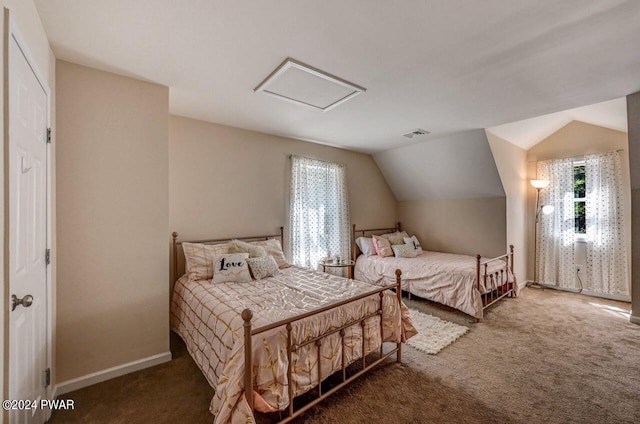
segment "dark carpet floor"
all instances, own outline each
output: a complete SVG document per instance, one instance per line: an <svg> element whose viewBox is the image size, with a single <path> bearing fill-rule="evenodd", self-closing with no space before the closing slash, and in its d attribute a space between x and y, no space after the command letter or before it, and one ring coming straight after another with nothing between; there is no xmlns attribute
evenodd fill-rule
<svg viewBox="0 0 640 424"><path fill-rule="evenodd" d="M404 347L403 366L390 361L357 381L298 419L297 423L584 423L639 423L640 417L640 326L629 323L629 304L551 290L525 289L517 299L508 299L489 309L483 323L471 323L465 315L433 303L417 300L405 300L410 307L471 327L469 332L437 355L428 355L408 346ZM177 337L172 336L173 361L76 391L60 397L75 400L75 411L54 411L50 424L74 423L212 423L208 408L213 392ZM270 421L269 417L259 416L259 423Z"/></svg>

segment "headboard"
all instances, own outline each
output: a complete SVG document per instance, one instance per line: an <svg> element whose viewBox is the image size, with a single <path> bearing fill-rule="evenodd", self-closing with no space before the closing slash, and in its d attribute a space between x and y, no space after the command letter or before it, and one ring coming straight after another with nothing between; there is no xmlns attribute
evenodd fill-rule
<svg viewBox="0 0 640 424"><path fill-rule="evenodd" d="M172 274L171 284L175 283L180 276L184 274L185 264L185 258L181 247L183 243L195 243L215 245L216 244L221 244L232 240L255 241L273 239L279 239L281 243L283 251L285 249L283 233L283 228L282 225L279 229L279 234L253 236L235 237L215 239L197 240L193 241L189 240L182 240L178 241L178 233L173 231L172 236L171 262Z"/></svg>
<svg viewBox="0 0 640 424"><path fill-rule="evenodd" d="M356 229L356 224L352 224L352 235L351 239L352 245L352 260L356 260L357 256L361 253L356 243L356 237L365 237L368 235L374 235L374 233L378 233L376 235L399 231L402 231L401 223L398 221L395 227L387 228L363 229Z"/></svg>

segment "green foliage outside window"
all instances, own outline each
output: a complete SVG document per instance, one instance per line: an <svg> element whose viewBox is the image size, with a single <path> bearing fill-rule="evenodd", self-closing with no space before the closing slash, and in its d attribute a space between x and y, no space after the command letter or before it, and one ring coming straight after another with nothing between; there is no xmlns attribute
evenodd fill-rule
<svg viewBox="0 0 640 424"><path fill-rule="evenodd" d="M579 165L574 167L574 207L575 233L580 234L586 234L586 213L585 200L586 195L585 172L585 165Z"/></svg>

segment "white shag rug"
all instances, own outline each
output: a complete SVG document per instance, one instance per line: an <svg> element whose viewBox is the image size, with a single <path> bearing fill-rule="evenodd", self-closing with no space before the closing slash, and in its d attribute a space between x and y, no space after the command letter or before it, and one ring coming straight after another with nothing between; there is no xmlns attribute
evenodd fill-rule
<svg viewBox="0 0 640 424"><path fill-rule="evenodd" d="M411 346L426 353L435 355L444 348L451 344L468 331L468 327L443 320L437 317L423 313L413 309L410 309L411 314L414 325L418 331L418 334L410 338L406 343Z"/></svg>

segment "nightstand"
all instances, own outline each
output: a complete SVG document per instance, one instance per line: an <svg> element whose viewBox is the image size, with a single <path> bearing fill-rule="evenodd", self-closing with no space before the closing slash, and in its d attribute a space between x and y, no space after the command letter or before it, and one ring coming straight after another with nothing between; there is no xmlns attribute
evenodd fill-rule
<svg viewBox="0 0 640 424"><path fill-rule="evenodd" d="M330 262L321 261L320 264L322 267L322 271L326 273L326 268L347 268L348 279L353 279L355 261L351 260L347 261L335 262L336 261Z"/></svg>

